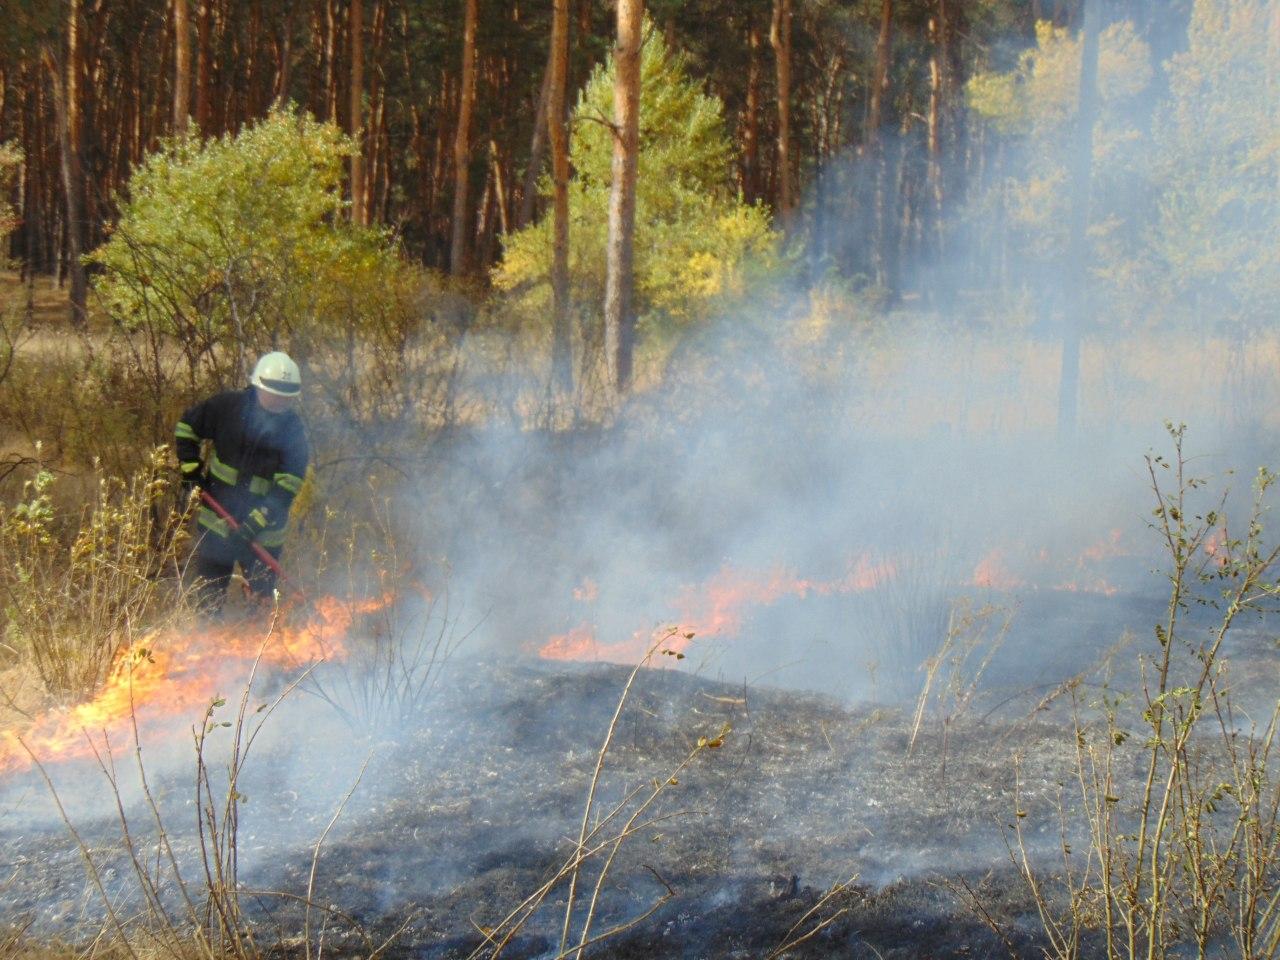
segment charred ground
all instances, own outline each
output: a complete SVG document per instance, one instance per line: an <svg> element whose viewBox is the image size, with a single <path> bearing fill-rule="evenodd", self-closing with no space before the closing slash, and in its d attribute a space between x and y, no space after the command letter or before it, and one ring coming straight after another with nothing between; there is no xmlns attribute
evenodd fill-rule
<svg viewBox="0 0 1280 960"><path fill-rule="evenodd" d="M1061 702L1033 714L1034 689L991 716L975 709L945 725L926 717L913 751L911 706L844 706L832 699L777 689L712 682L675 665L641 673L622 714L598 790L598 810L607 811L632 788L666 780L697 741L732 728L719 749L703 751L645 817L657 821L627 839L602 891L600 930L641 916L669 890L675 894L642 924L593 949L594 956L761 957L842 909L840 916L789 956L955 957L1032 954L1040 944L1034 903L1012 869L1005 843L1018 810L1038 856L1060 857L1059 805L1072 803L1076 756ZM362 953L361 928L374 940L409 922L390 950L403 957L462 958L483 943L482 934L555 872L572 850L599 747L629 670L623 667L458 658L450 664L421 722L392 736L358 736L324 716L307 696L271 722L281 729L252 763L240 827L242 877L249 914L288 951L301 941L305 911L278 893L305 893L314 844L365 756L373 759L320 855L314 901L338 909L325 922L333 951ZM80 939L102 915L79 852L56 817L31 815L49 802L34 782L9 784L5 806L27 808L0 837L11 875L0 900L5 917L48 935ZM118 819L102 815L78 824L120 909L138 895L122 853ZM177 765L157 775L157 792L181 859L195 858L188 779ZM563 914L563 890L557 890L503 955L518 957L555 956ZM1242 634L1242 688L1265 693L1268 640L1261 631ZM965 887L978 892L1000 934L973 909ZM805 918L834 883L853 879L849 887ZM148 824L132 817L137 843L155 842Z"/></svg>

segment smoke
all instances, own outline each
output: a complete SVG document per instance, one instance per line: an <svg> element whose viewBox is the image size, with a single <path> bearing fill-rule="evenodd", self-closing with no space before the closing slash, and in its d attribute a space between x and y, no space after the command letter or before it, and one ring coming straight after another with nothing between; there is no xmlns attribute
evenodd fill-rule
<svg viewBox="0 0 1280 960"><path fill-rule="evenodd" d="M861 561L894 565L896 588L755 605L734 637L717 637L716 670L727 679L788 678L778 668L797 657L815 660L794 679L848 699L878 695L831 664L868 664L902 643L927 656L956 596L977 594L1018 603L1017 593L974 573L995 550L1023 594L1058 589L1158 596L1159 542L1146 527L1153 501L1143 455L1172 453L1164 422L1186 423L1197 475L1244 475L1273 458L1274 365L1280 345L1270 330L1234 325L1280 274L1257 222L1275 211L1224 210L1207 220L1203 190L1248 197L1275 178L1252 162L1206 166L1192 128L1198 114L1212 127L1231 103L1252 106L1267 40L1250 39L1198 90L1188 78L1265 18L1262 5L1233 1L1231 16L1218 22L1197 5L1190 31L1161 17L1103 23L1090 192L1087 287L1080 298L1069 259L1071 213L1082 185L1070 173L1081 42L1070 31L1044 29L1034 45L996 59L970 86L968 155L939 160L950 212L938 222L928 200L896 188L933 162L920 124L886 138L881 150L840 157L817 175L795 282L762 282L713 324L649 366L649 383L604 431L554 436L520 427L479 427L458 438L402 491L403 513L417 518L421 540L449 558L452 590L487 615L475 643L508 656L532 652L551 637L589 624L602 647L688 617L681 598L731 571L759 580L780 569L801 580L837 582ZM1073 322L1083 327L1078 425L1063 438L1058 421L1062 336ZM1257 126L1236 138L1259 149L1275 129L1274 114L1254 114ZM1240 261L1210 266L1202 255L1216 241L1242 249ZM882 312L883 278L895 276L901 299ZM1241 237L1257 241L1264 262L1245 266ZM1092 562L1101 543L1128 559ZM939 242L908 242L922 231Z"/></svg>
<svg viewBox="0 0 1280 960"><path fill-rule="evenodd" d="M817 690L847 705L911 702L923 681L918 666L939 648L955 601L993 602L1014 610L1014 632L987 680L1008 689L1062 681L1131 629L1143 634L1163 593L1161 544L1148 526L1154 502L1143 454L1173 455L1164 422L1185 423L1193 473L1241 490L1257 465L1272 462L1280 341L1269 328L1223 328L1280 279L1274 256L1221 268L1216 281L1188 288L1210 268L1196 259L1215 238L1239 244L1256 236L1256 210L1230 212L1177 261L1177 225L1162 197L1181 196L1182 182L1160 178L1184 102L1165 52L1194 48L1194 39L1149 41L1117 26L1102 43L1106 82L1129 76L1124 98L1105 100L1095 173L1088 311L1081 362L1079 426L1064 438L1057 423L1062 331L1073 299L1062 257L1072 181L1036 164L1066 148L1070 122L1041 103L1022 141L974 138L985 159L943 176L966 200L941 228L948 241L900 265L904 298L884 311L877 283L840 272L848 250L865 250L874 225L870 191L888 175L875 164L928 164L920 138L892 140L883 159L849 156L823 171L808 207L824 209L816 234L801 239L800 277L765 282L671 352L645 357L641 387L606 428L553 433L497 421L455 432L421 455L393 495L397 534L442 565L450 606L437 612L465 642L429 697L375 729L353 732L323 699L302 693L273 719L256 749L266 761L245 781L244 870L270 874L286 851L313 842L369 757L372 764L332 839L340 845L369 824L415 822L405 784L449 784L460 798L476 786L464 776L500 777L522 757L570 757L548 777L580 778L531 812L517 796L478 812L472 830L432 858L429 874L393 891L403 865L396 850L374 860L369 888L382 897L458 884L490 862L561 839L618 686L576 666L528 667L551 638L580 629L600 647L642 655L656 629L704 626L719 590L733 595L732 617L693 639L678 670L752 689ZM54 819L27 782L4 793L6 823L34 829ZM822 808L838 818L844 781L807 784L813 796L772 801L775 818ZM187 743L147 756L170 784L163 802L191 819L177 780L191 757ZM888 879L936 864L927 852L902 857L903 845L879 841L875 877ZM80 804L71 815L109 821L112 812L90 772L62 789ZM477 718L466 711L495 694L476 688L493 676L529 689L503 690L504 706ZM1212 188L1253 196L1258 165L1244 163ZM986 864L995 845L987 836L946 859ZM546 676L576 678L575 696L553 697L540 685ZM1056 39L1042 62L1071 63L1069 38ZM419 766L408 782L399 763L408 752ZM755 848L734 854L756 870Z"/></svg>

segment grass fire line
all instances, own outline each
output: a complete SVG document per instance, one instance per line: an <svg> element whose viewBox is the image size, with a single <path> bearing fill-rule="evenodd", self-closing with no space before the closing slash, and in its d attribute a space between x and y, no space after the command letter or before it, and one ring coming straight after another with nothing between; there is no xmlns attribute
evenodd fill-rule
<svg viewBox="0 0 1280 960"><path fill-rule="evenodd" d="M353 601L331 595L318 598L301 625L278 624L264 646L261 629L248 623L214 625L186 632L172 630L146 638L123 651L105 684L91 700L62 709L52 710L0 732L0 776L30 769L33 755L42 762L88 760L95 754L91 736L104 733L112 743L128 743L135 719L140 731L159 738L172 737L224 690L240 686L260 656L263 666L285 669L304 668L319 661L340 661L347 657L350 631L359 618L384 609L395 601L392 594Z"/></svg>
<svg viewBox="0 0 1280 960"><path fill-rule="evenodd" d="M87 737L95 733L126 734L135 714L142 728L158 737L178 726L171 721L200 711L221 691L242 682L258 653L259 637L245 624L209 626L188 632L170 630L125 648L99 692L86 702L48 712L0 733L0 775L29 769L33 752L40 760L83 760L93 756L93 747ZM664 652L682 659L694 638L733 638L740 633L751 612L790 598L827 597L871 592L890 584L899 573L899 563L863 552L848 562L844 575L830 579L803 578L780 565L757 573L726 565L700 585L683 587L672 604L675 625L664 629ZM364 600L348 600L330 595L312 601L291 581L286 580L297 597L306 602L307 618L300 626L281 625L262 652L265 665L282 668L303 666L320 660L339 661L346 659L348 634L358 617L384 609L395 600L391 594ZM1053 584L1052 589L1114 594L1117 590L1090 570L1092 563L1126 553L1120 530L1111 533L1067 564L1053 564L1043 549L1030 558L1025 574L1012 573L1010 557L1029 554L1029 550L994 548L974 568L967 586L990 590L1028 589L1032 576ZM567 632L554 635L535 649L541 659L634 663L652 644L656 633L641 628L622 641L600 642L595 625L586 620ZM599 599L599 586L590 580L573 593L579 604L592 604ZM128 736L113 736L117 742L127 742ZM1064 569L1074 574L1062 580Z"/></svg>
<svg viewBox="0 0 1280 960"><path fill-rule="evenodd" d="M756 573L726 565L702 584L683 588L673 604L675 628L669 648L683 654L693 636L705 638L737 636L751 610L771 606L787 598L826 597L872 592L888 585L898 577L904 562L863 552L849 561L845 575L832 579L806 579L780 565ZM1100 562L1132 554L1121 530L1114 530L1067 561L1056 560L1045 547L1033 550L1025 545L992 548L977 562L963 587L1001 591L1046 589L1114 596L1119 590L1094 569ZM551 636L537 651L542 658L557 660L596 660L630 664L643 655L654 635L651 630L637 629L627 640L600 642L595 625L585 619L568 631ZM575 601L588 606L599 601L600 586L590 579L573 591Z"/></svg>

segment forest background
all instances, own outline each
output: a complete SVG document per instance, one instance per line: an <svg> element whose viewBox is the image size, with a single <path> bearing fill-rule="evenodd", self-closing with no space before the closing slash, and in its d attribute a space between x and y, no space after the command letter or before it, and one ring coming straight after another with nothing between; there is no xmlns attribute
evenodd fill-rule
<svg viewBox="0 0 1280 960"><path fill-rule="evenodd" d="M1242 344L1259 330L1276 296L1278 12L1260 0L823 2L669 3L614 5L595 2L396 5L385 1L71 3L6 3L0 63L0 127L12 257L26 290L7 298L3 364L8 390L52 384L45 354L25 366L16 342L33 328L40 277L67 286L72 330L96 319L131 342L105 385L118 429L83 428L78 437L31 420L33 403L5 403L5 435L65 447L80 462L111 455L103 440L163 441L176 404L243 377L246 353L281 344L297 352L351 421L418 420L433 428L482 415L458 409L468 358L485 345L484 381L494 385L494 349L520 361L519 377L503 376L506 413L524 422L572 424L606 417L620 383L610 325L636 326L640 385L660 383L678 345L751 300L756 315L807 317L809 341L877 327L898 332L923 317L965 331L999 328L1063 343L1058 420L1073 422L1080 337L1162 327L1228 338L1223 380L1249 377ZM614 144L638 159L634 301L606 324L608 222ZM643 33L644 91L636 144L614 136L614 45L624 12ZM552 379L575 413L530 401ZM86 400L84 369L61 365ZM553 225L564 193L564 235Z"/></svg>

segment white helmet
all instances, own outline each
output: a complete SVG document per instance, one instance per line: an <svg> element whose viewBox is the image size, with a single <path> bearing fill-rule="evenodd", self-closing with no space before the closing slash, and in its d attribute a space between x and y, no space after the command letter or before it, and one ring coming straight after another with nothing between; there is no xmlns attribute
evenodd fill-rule
<svg viewBox="0 0 1280 960"><path fill-rule="evenodd" d="M286 353L275 351L263 355L257 363L250 379L252 385L268 393L280 396L297 396L301 390L301 384L299 367Z"/></svg>

